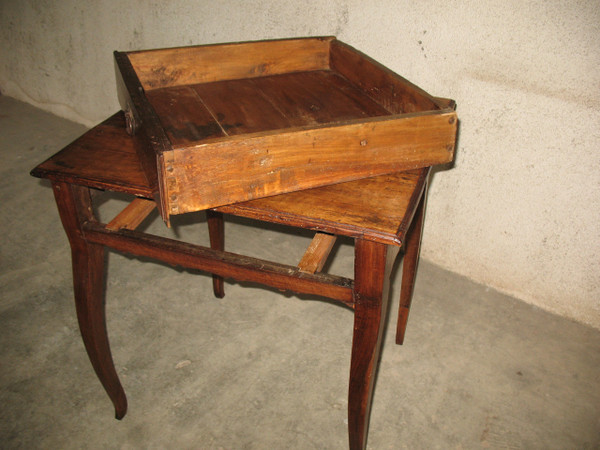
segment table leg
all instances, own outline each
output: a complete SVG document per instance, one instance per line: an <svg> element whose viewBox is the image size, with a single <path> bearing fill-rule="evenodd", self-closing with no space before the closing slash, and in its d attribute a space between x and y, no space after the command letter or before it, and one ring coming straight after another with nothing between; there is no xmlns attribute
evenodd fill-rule
<svg viewBox="0 0 600 450"><path fill-rule="evenodd" d="M365 448L373 388L378 362L389 297L389 279L394 260L398 252L398 247L389 246L379 243L357 239L355 247L355 267L354 290L355 301L354 326L350 374L348 412L349 440L351 450L361 450Z"/></svg>
<svg viewBox="0 0 600 450"><path fill-rule="evenodd" d="M110 349L105 320L104 281L104 262L105 252L103 246L86 242L81 225L86 221L94 221L94 218L89 189L64 183L54 182L53 189L60 217L71 246L75 304L81 335L91 363L98 377L114 406L116 419L123 418L127 410L127 402L125 394L116 372Z"/></svg>
<svg viewBox="0 0 600 450"><path fill-rule="evenodd" d="M208 225L210 245L212 249L223 251L224 249L224 222L222 213L210 210L207 210L206 213ZM223 277L216 275L212 275L214 295L218 298L223 298L225 294L224 291L224 282Z"/></svg>
<svg viewBox="0 0 600 450"><path fill-rule="evenodd" d="M403 260L403 269L400 298L396 331L396 344L401 345L403 344L415 282L419 256L426 200L426 190L421 198L413 219L406 236L405 245L405 252Z"/></svg>

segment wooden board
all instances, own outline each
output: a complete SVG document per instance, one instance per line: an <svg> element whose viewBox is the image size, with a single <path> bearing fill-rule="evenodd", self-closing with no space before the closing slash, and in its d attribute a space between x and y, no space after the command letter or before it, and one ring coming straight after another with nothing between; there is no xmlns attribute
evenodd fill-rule
<svg viewBox="0 0 600 450"><path fill-rule="evenodd" d="M274 195L453 161L457 122L454 103L435 98L365 55L331 37L324 37L202 46L123 53L115 52L120 102L134 133L139 130L146 143L139 147L141 161L164 219L171 215L211 208Z"/></svg>
<svg viewBox="0 0 600 450"><path fill-rule="evenodd" d="M250 78L276 74L324 69L328 67L329 57L329 43L333 37L322 37L307 39L290 39L210 45L128 52L128 56L144 89L149 90L159 88L226 80Z"/></svg>
<svg viewBox="0 0 600 450"><path fill-rule="evenodd" d="M300 271L308 273L315 273L320 272L323 268L336 240L337 236L318 232L314 237L298 265Z"/></svg>
<svg viewBox="0 0 600 450"><path fill-rule="evenodd" d="M35 168L31 173L34 176L72 184L86 186L104 190L111 190L148 198L152 198L153 190L141 166L138 154L143 143L141 136L131 138L125 131L125 121L122 112L118 112L90 130Z"/></svg>
<svg viewBox="0 0 600 450"><path fill-rule="evenodd" d="M412 214L426 182L428 169L419 169L410 171L315 188L216 208L221 212L277 223L307 228L332 234L363 238L388 244L401 245ZM133 194L140 197L152 198L152 192L141 166L136 150L143 141L142 136L131 137L126 134L123 113L119 112L98 125L38 166L32 171L32 175L55 181ZM119 228L125 224L136 226L130 218L121 216L117 224ZM144 202L137 202L145 212Z"/></svg>
<svg viewBox="0 0 600 450"><path fill-rule="evenodd" d="M293 226L298 226L328 233L367 239L387 244L401 246L412 219L412 215L424 190L429 174L428 167L404 172L384 175L284 194L221 207L216 209L224 213Z"/></svg>

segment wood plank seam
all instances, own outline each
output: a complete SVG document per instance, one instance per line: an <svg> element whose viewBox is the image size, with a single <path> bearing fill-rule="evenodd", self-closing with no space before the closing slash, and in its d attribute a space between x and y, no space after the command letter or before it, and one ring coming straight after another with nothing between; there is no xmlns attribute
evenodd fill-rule
<svg viewBox="0 0 600 450"><path fill-rule="evenodd" d="M209 113L210 114L225 136L229 136L229 134L218 119L218 118L212 110L195 89L192 89L192 90L200 102Z"/></svg>

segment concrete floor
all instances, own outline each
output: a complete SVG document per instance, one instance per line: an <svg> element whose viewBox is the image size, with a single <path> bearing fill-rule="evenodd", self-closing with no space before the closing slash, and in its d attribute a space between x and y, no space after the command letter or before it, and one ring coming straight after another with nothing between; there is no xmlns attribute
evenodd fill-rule
<svg viewBox="0 0 600 450"><path fill-rule="evenodd" d="M226 298L214 299L209 276L110 253L107 282L107 320L115 362L129 400L129 414L121 421L114 420L112 408L89 363L78 333L72 298L69 247L57 215L49 183L29 177L29 170L83 132L85 128L6 97L0 97L0 203L2 212L0 278L0 448L45 448L346 449L346 398L352 326L352 312L332 304L246 284L226 283ZM373 405L368 447L374 449L522 448L557 449L600 448L600 331L542 311L423 261L421 265L404 347L394 345L392 326L386 336ZM226 224L227 249L294 264L299 259L310 237L282 227L267 227L233 219ZM180 217L170 231L158 220L146 225L150 231L206 244L208 240L203 215ZM352 274L351 240L338 245L328 271L347 276ZM103 201L99 213L105 218L124 205L122 197ZM392 315L396 312L400 274L396 269L393 285Z"/></svg>

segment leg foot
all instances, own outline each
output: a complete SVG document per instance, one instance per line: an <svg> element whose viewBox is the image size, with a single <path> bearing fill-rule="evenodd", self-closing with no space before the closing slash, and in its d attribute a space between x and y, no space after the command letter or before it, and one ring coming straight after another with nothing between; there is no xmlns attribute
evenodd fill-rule
<svg viewBox="0 0 600 450"><path fill-rule="evenodd" d="M116 419L123 418L127 410L127 402L125 394L115 369L110 349L105 320L104 285L104 246L88 243L84 237L81 226L84 221L94 221L89 189L64 183L54 183L53 188L60 216L71 246L74 292L77 316L80 330L85 347L93 367L98 377L114 406Z"/></svg>
<svg viewBox="0 0 600 450"><path fill-rule="evenodd" d="M114 405L116 418L121 419L125 416L127 409L127 400L115 368L111 353L105 319L104 286L104 249L101 245L87 244L86 248L74 249L72 253L76 310L80 330L86 350L95 372Z"/></svg>

